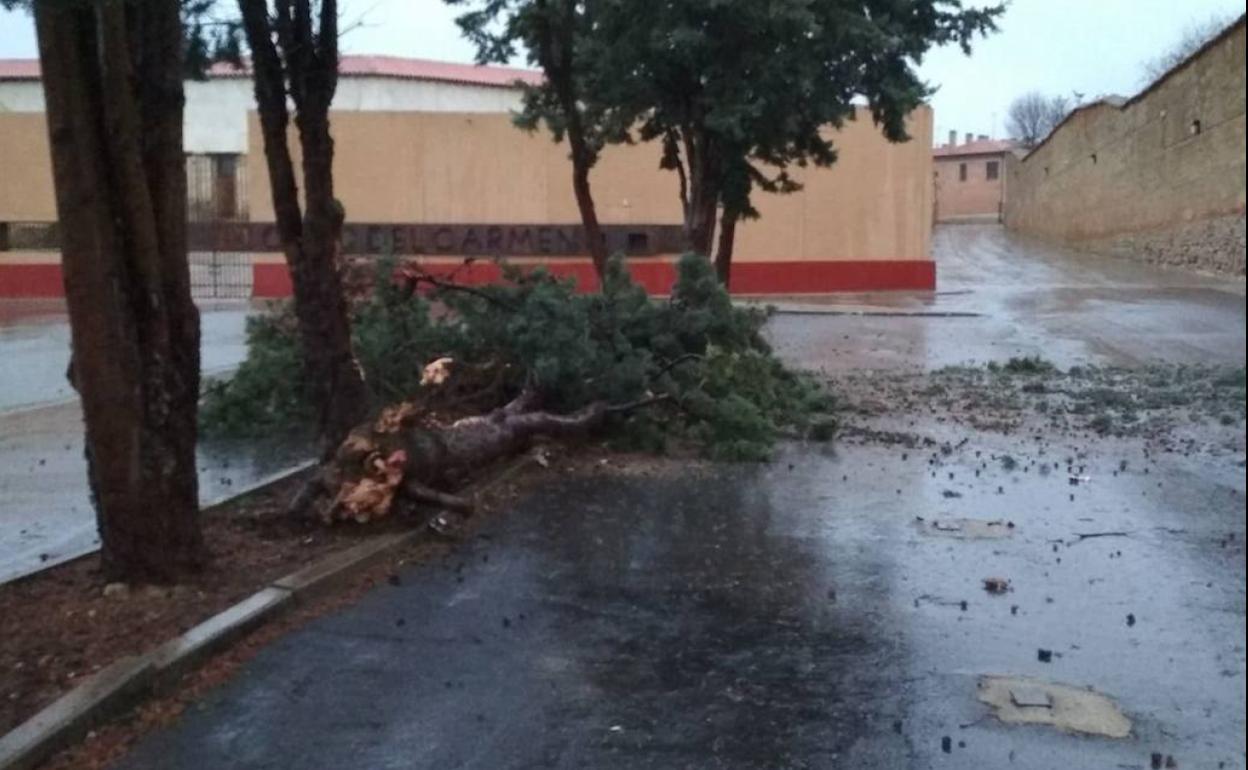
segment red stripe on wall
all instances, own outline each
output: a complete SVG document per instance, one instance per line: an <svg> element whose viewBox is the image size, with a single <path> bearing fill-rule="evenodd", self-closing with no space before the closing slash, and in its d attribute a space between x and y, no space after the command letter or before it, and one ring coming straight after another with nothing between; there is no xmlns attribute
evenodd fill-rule
<svg viewBox="0 0 1248 770"><path fill-rule="evenodd" d="M936 283L935 263L930 260L860 260L842 261L741 262L733 266L731 290L740 294L809 294L843 292L901 290L934 290ZM502 272L496 264L486 262L462 266L456 263L423 264L423 269L438 277L454 276L455 281L470 285L494 283L502 280ZM669 294L676 277L674 263L638 260L629 265L634 279L651 294ZM291 284L285 265L276 263L255 264L254 293L256 297L285 297L291 294ZM575 279L578 287L587 291L597 289L597 279L589 260L555 262L548 266L549 272L557 277Z"/></svg>
<svg viewBox="0 0 1248 770"><path fill-rule="evenodd" d="M742 262L733 265L731 291L741 294L810 294L840 292L902 290L934 290L936 282L935 262L929 260ZM0 297L63 297L64 293L60 266L56 264L0 264ZM259 298L278 298L291 296L292 286L287 267L281 263L259 263L253 265L253 296ZM634 279L651 294L669 294L675 279L675 264L657 260L637 260L629 265ZM496 264L486 262L463 267L456 263L425 264L423 268L438 276L453 276L460 282L477 285L500 281L503 274ZM547 269L558 277L575 279L579 288L589 291L597 288L596 276L588 260L553 262Z"/></svg>
<svg viewBox="0 0 1248 770"><path fill-rule="evenodd" d="M64 288L60 264L55 263L41 263L37 264L0 264L0 298L55 298L64 296Z"/></svg>
<svg viewBox="0 0 1248 770"><path fill-rule="evenodd" d="M936 285L936 264L930 260L856 260L840 261L742 262L733 264L730 286L733 293L748 294L802 294L893 290L934 290Z"/></svg>
<svg viewBox="0 0 1248 770"><path fill-rule="evenodd" d="M290 297L293 292L293 287L287 266L283 263L253 263L253 278L252 297L267 299Z"/></svg>

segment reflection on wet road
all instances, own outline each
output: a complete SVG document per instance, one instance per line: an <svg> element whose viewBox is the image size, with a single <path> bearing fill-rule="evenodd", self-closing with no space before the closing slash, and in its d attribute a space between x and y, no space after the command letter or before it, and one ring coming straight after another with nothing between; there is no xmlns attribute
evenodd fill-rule
<svg viewBox="0 0 1248 770"><path fill-rule="evenodd" d="M87 491L80 408L65 378L69 347L68 329L62 304L42 301L6 301L0 304L0 402L0 583L93 550L97 543L94 516ZM200 442L198 456L201 501L208 502L306 458L306 447L295 443L261 446L236 442ZM201 307L203 334L202 367L207 374L226 372L245 357L245 317L261 306L225 303Z"/></svg>
<svg viewBox="0 0 1248 770"><path fill-rule="evenodd" d="M778 315L772 323L771 334L786 357L812 368L936 368L948 365L1040 355L1063 367L1092 363L1135 365L1157 360L1179 363L1243 363L1245 359L1245 300L1243 279L1212 278L1139 264L1084 255L1014 236L997 226L962 225L937 228L933 245L940 290L938 294L871 294L829 299L825 303L904 312L977 313L978 317L883 317Z"/></svg>
<svg viewBox="0 0 1248 770"><path fill-rule="evenodd" d="M934 480L925 459L876 448L826 454L794 445L768 467L699 468L672 462L649 474L564 479L539 492L442 563L407 571L401 581L278 642L171 731L150 737L124 768L334 768L347 767L530 768L1056 768L1144 767L1154 749L1183 758L1182 767L1242 767L1243 551L1211 548L1229 533L1243 537L1242 486L1174 471L1110 475L1117 450L1086 459L1098 481L1070 504L1066 478L990 469L972 484L969 464L950 462ZM997 725L974 698L978 676L1019 674L1092 686L1115 697L1135 724L1132 739L1115 741ZM1015 532L1003 541L935 538L914 524L955 513L972 517L1009 517ZM1131 537L1064 545L1077 531L1133 529ZM1007 575L1014 590L1000 597L983 592L981 579ZM949 473L963 496L954 506L943 494ZM1036 657L1040 647L1055 653L1047 664Z"/></svg>

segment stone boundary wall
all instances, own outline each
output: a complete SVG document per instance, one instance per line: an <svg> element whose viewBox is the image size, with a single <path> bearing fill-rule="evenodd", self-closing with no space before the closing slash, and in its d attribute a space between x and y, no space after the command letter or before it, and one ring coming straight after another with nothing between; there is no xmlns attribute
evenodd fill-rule
<svg viewBox="0 0 1248 770"><path fill-rule="evenodd" d="M1244 275L1245 153L1245 25L1243 16L1210 43L1129 100L1107 99L1075 109L1041 144L1022 160L1007 158L1006 227L1089 251L1167 265L1235 275Z"/></svg>
<svg viewBox="0 0 1248 770"><path fill-rule="evenodd" d="M1104 239L1096 239L1079 244L1081 248L1094 253L1132 259L1162 266L1235 276L1245 276L1246 227L1244 215L1233 215L1199 220L1162 229L1121 235Z"/></svg>

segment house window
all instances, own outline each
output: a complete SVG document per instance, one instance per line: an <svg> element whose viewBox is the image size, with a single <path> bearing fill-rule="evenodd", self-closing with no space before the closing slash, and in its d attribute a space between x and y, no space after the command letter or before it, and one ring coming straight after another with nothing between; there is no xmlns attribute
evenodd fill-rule
<svg viewBox="0 0 1248 770"><path fill-rule="evenodd" d="M989 180L997 180L999 177L999 161L988 161L986 164L986 178Z"/></svg>
<svg viewBox="0 0 1248 770"><path fill-rule="evenodd" d="M1202 131L1202 122L1198 119L1193 121L1192 122L1190 128L1191 135L1199 135Z"/></svg>
<svg viewBox="0 0 1248 770"><path fill-rule="evenodd" d="M959 181L966 181L968 178L968 169L966 163L960 163L959 166Z"/></svg>

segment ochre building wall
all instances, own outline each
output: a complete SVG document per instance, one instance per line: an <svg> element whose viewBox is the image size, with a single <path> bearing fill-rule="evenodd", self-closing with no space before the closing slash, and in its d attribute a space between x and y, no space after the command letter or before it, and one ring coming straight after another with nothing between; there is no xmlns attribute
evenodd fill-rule
<svg viewBox="0 0 1248 770"><path fill-rule="evenodd" d="M866 112L838 133L839 161L830 169L797 169L804 190L792 195L755 194L761 218L738 226L733 290L745 293L816 293L845 290L932 288L936 273L930 257L931 185L931 110L925 107L911 115L911 142L893 145L882 137ZM351 222L578 224L566 146L553 143L547 134L518 132L507 115L400 112L340 112L331 116L336 143L335 188ZM600 220L605 224L680 224L677 177L659 168L659 147L654 144L607 148L590 177ZM252 221L271 221L273 216L258 122L253 114L248 155ZM650 289L661 293L671 286L673 254L629 259L633 271ZM257 274L257 292L283 292L280 256L270 255L262 261L274 266L270 275ZM587 257L548 259L553 270L592 281ZM424 257L426 265L456 265L462 260L450 255ZM482 280L494 274L482 266Z"/></svg>
<svg viewBox="0 0 1248 770"><path fill-rule="evenodd" d="M1240 275L1244 274L1245 150L1245 26L1242 20L1204 51L1121 106L1102 102L1076 111L1024 160L1007 163L1006 225L1011 229L1074 244L1093 251L1162 263Z"/></svg>
<svg viewBox="0 0 1248 770"><path fill-rule="evenodd" d="M830 169L794 169L805 189L792 195L755 194L761 219L739 225L732 288L739 293L789 293L934 288L936 268L930 256L932 209L931 110L923 106L910 117L911 142L887 143L866 112L837 132L838 162ZM350 222L458 224L579 224L566 147L553 143L545 132L529 134L514 128L508 114L340 111L331 115L336 147L335 185ZM658 146L609 147L590 176L601 221L608 224L680 225L676 175L658 168ZM0 180L0 221L54 221L55 211L42 115L0 115L0 170L19 159L23 162ZM0 252L0 296L59 294L59 271L55 252ZM274 219L257 117L249 116L247 163L248 220L263 223ZM256 296L280 296L290 292L289 279L279 253L254 254ZM670 290L675 253L630 258L630 269L653 292ZM587 256L517 259L522 263L542 263L589 286L594 282ZM451 269L463 261L454 255L426 255L421 258L432 270ZM497 275L488 264L459 275L488 281Z"/></svg>

